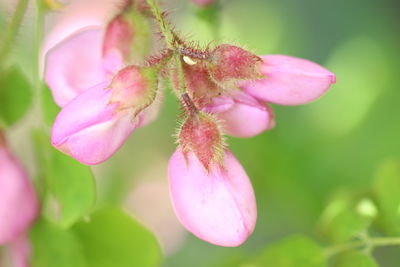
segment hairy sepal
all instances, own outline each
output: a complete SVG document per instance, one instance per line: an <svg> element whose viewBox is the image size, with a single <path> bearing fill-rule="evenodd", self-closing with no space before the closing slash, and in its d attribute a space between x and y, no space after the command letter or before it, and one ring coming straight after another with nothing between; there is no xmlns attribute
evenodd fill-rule
<svg viewBox="0 0 400 267"><path fill-rule="evenodd" d="M230 87L235 86L238 81L253 80L259 79L263 77L259 69L262 62L261 58L254 54L237 46L226 44L221 44L214 49L210 54L210 57L208 61L208 65L211 77L215 80L215 82L225 87Z"/></svg>
<svg viewBox="0 0 400 267"><path fill-rule="evenodd" d="M212 163L223 167L223 153L226 146L223 134L221 129L220 124L214 116L210 114L198 111L198 112L189 114L181 127L178 134L178 141L185 156L188 152L193 152L198 159L202 164L207 171Z"/></svg>
<svg viewBox="0 0 400 267"><path fill-rule="evenodd" d="M110 99L110 103L117 103L117 111L128 109L132 109L135 117L138 114L152 103L157 95L158 83L158 78L159 68L155 67L140 67L132 65L121 69L113 79L110 85L107 89L112 90L112 94Z"/></svg>

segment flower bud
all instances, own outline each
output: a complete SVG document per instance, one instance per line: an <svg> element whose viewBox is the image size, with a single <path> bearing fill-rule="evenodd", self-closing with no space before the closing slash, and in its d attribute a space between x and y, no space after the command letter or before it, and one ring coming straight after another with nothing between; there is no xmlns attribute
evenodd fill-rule
<svg viewBox="0 0 400 267"><path fill-rule="evenodd" d="M119 104L118 108L123 109L131 107L135 107L139 106L143 103L150 100L147 98L154 96L153 93L157 88L157 70L151 67L145 68L141 68L132 65L125 68L119 71L113 79L109 87L112 91L110 102Z"/></svg>
<svg viewBox="0 0 400 267"><path fill-rule="evenodd" d="M119 53L122 60L123 59L130 59L130 50L131 50L130 46L132 42L134 33L133 30L133 26L123 13L118 15L109 22L106 29L104 37L103 46L103 55L106 59L110 53Z"/></svg>
<svg viewBox="0 0 400 267"><path fill-rule="evenodd" d="M259 70L259 66L261 62L260 58L252 53L241 48L236 46L225 44L223 44L218 46L211 52L210 57L210 73L214 80L220 83L231 83L240 80L253 80L262 77Z"/></svg>
<svg viewBox="0 0 400 267"><path fill-rule="evenodd" d="M254 230L256 222L257 212L256 203L253 189L250 181L245 171L232 153L227 150L223 150L223 159L222 164L214 162L206 169L198 158L193 152L183 153L182 148L178 148L169 161L168 170L171 197L175 211L179 220L188 230L201 239L216 245L232 247L241 245Z"/></svg>
<svg viewBox="0 0 400 267"><path fill-rule="evenodd" d="M185 85L195 104L199 107L201 107L208 103L215 97L220 94L221 90L215 82L211 78L208 70L206 65L202 62L198 62L193 65L186 64L188 63L183 64L183 69L185 81ZM172 78L175 88L179 88L180 86L178 75L176 71L175 71Z"/></svg>
<svg viewBox="0 0 400 267"><path fill-rule="evenodd" d="M46 60L45 79L51 90L54 98L57 104L62 107L84 90L109 79L126 64L130 64L134 61L142 61L144 57L148 54L151 39L149 35L150 31L149 25L146 18L131 8L130 3L126 3L123 11L110 21L106 28L100 27L89 27L83 28L70 36L48 51L46 55Z"/></svg>
<svg viewBox="0 0 400 267"><path fill-rule="evenodd" d="M237 90L229 94L225 94L213 99L211 103L206 106L204 110L215 114L218 119L222 122L224 131L226 134L237 137L252 137L272 128L275 127L274 114L271 108L266 104L261 102L244 92Z"/></svg>
<svg viewBox="0 0 400 267"><path fill-rule="evenodd" d="M145 87L144 85L156 84L151 82L142 74L142 70L134 66L129 66L118 73L111 84L104 82L84 91L64 107L58 115L53 126L51 139L53 146L76 159L82 163L90 165L98 164L106 160L114 154L135 129L143 126L155 117L153 113L158 111L158 103L153 103L156 96L156 88Z"/></svg>
<svg viewBox="0 0 400 267"><path fill-rule="evenodd" d="M151 45L150 40L150 26L146 17L138 12L135 8L128 4L123 11L112 19L108 24L105 32L103 44L103 58L108 59L114 57L118 57L126 64L135 64L142 61L150 50ZM147 7L142 4L143 8ZM141 3L136 3L137 5Z"/></svg>
<svg viewBox="0 0 400 267"><path fill-rule="evenodd" d="M220 162L225 143L217 122L214 117L210 114L199 112L190 114L182 126L178 135L179 139L179 143L182 148L183 153L193 152L207 170L212 162Z"/></svg>
<svg viewBox="0 0 400 267"><path fill-rule="evenodd" d="M35 194L34 189L25 171L21 165L7 149L0 133L0 219L0 245L16 240L29 226L38 215L39 206L37 198Z"/></svg>
<svg viewBox="0 0 400 267"><path fill-rule="evenodd" d="M260 80L249 82L244 82L240 85L244 90L255 97L264 101L284 105L297 105L309 103L324 94L329 87L335 82L335 75L326 69L315 63L304 59L281 55L270 55L261 57L263 62L259 68L264 77Z"/></svg>

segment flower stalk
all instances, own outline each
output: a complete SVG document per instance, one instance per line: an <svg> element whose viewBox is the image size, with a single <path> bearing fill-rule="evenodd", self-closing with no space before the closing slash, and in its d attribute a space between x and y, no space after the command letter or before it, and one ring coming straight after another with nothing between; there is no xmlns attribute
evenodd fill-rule
<svg viewBox="0 0 400 267"><path fill-rule="evenodd" d="M388 246L400 246L400 237L367 237L369 238L364 238L357 240L350 241L346 243L327 247L325 250L325 257L328 258L335 256L338 254L351 250L358 249L366 249L368 253L372 252L375 248L379 247Z"/></svg>
<svg viewBox="0 0 400 267"><path fill-rule="evenodd" d="M27 8L28 2L28 0L19 0L14 14L9 25L5 35L4 40L2 40L2 44L0 48L0 62L4 62L4 61L6 57L9 53L12 48L22 21Z"/></svg>

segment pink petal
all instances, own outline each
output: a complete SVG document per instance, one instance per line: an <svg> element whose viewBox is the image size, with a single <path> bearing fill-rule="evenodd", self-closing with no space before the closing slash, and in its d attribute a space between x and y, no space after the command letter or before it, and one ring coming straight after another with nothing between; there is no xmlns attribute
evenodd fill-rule
<svg viewBox="0 0 400 267"><path fill-rule="evenodd" d="M314 100L321 96L335 81L335 75L321 66L313 62L303 59L282 55L270 55L261 57L264 61L261 67L261 71L265 76L265 78L252 82L246 82L240 86L255 97L267 102L285 105L296 105L305 104Z"/></svg>
<svg viewBox="0 0 400 267"><path fill-rule="evenodd" d="M221 96L213 98L211 103L205 106L205 110L208 112L213 113L220 113L228 110L234 106L235 102L231 96L225 95L221 95Z"/></svg>
<svg viewBox="0 0 400 267"><path fill-rule="evenodd" d="M73 34L47 52L46 60L45 79L51 90L56 103L61 107L65 105L82 91L105 80L107 76L106 71L103 66L102 51L102 41L104 32L101 27L85 28Z"/></svg>
<svg viewBox="0 0 400 267"><path fill-rule="evenodd" d="M52 130L52 144L61 151L73 157L84 164L92 165L100 163L106 160L114 154L125 141L134 129L141 126L143 120L141 114L138 119L133 122L133 115L126 110L117 112L115 104L109 104L109 100L112 92L107 88L107 81L93 87L87 90L74 99L64 107L57 117Z"/></svg>
<svg viewBox="0 0 400 267"><path fill-rule="evenodd" d="M236 91L230 96L221 96L214 99L212 105L207 106L207 111L216 113L217 118L221 120L223 123L225 133L237 137L252 137L272 128L275 126L274 115L272 109L266 104L262 103L246 93L240 91ZM229 98L232 103L229 107L227 104L228 100L223 101L219 98Z"/></svg>
<svg viewBox="0 0 400 267"><path fill-rule="evenodd" d="M121 53L116 49L111 49L104 55L103 56L103 67L106 73L110 75L111 76L119 71L124 65L124 61Z"/></svg>
<svg viewBox="0 0 400 267"><path fill-rule="evenodd" d="M234 156L227 150L224 156L224 170L215 164L210 168L210 172L207 171L193 153L189 152L186 160L179 147L169 160L168 172L171 196L175 211L179 220L188 230L201 239L216 245L225 246L238 246L244 242L253 231L256 223L257 211L255 198L252 186L247 175L240 164Z"/></svg>
<svg viewBox="0 0 400 267"><path fill-rule="evenodd" d="M32 185L25 171L20 164L0 142L0 246L17 238L26 230L36 217L38 215L39 205Z"/></svg>

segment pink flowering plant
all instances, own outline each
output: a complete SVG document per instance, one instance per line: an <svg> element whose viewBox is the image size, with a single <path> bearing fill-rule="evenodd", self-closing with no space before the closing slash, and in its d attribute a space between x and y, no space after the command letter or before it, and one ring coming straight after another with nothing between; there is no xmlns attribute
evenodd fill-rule
<svg viewBox="0 0 400 267"><path fill-rule="evenodd" d="M256 156L247 158L228 146L238 138L262 138L281 125L280 111L291 112L289 108L279 107L276 115L272 108L276 106L294 106L308 104L322 97L336 82L336 74L319 64L309 60L282 54L259 55L240 45L217 41L223 2L193 0L191 4L201 19L206 20L216 40L204 44L185 35L173 21L171 13L164 11L158 0L124 0L107 9L107 18L101 23L81 23L75 31L64 31L60 25L56 33L62 36L49 47L43 46L42 33L44 16L58 13L69 21L79 22L73 3L63 4L55 0L37 1L36 5L34 78L32 83L21 70L18 62L8 56L13 48L28 4L28 0L19 0L0 49L0 194L0 263L10 267L49 267L60 266L101 267L158 266L181 244L172 228L182 233L189 232L204 244L228 247L246 246L250 237L264 245L263 237L253 233L266 225L257 224L258 213L272 207L264 199L256 201L257 188L253 188L254 180L251 162ZM380 167L370 188L362 192L340 191L333 196L316 224L323 246L304 235L288 237L258 252L238 257L231 266L249 265L282 267L301 266L327 266L332 262L338 266L378 266L371 254L375 247L400 244L398 209L400 202L395 190L388 195L387 189L399 186L399 164L388 159ZM124 161L139 161L144 147L137 144L134 151L123 155L130 146L128 140L133 133L143 131L158 118L165 118L163 103L173 96L179 107L176 131L167 133L173 136L176 146L169 150L170 156L164 172L157 172L157 176L165 176L173 213L150 208L165 201L159 196L151 196L151 201L137 201L139 193L132 189L123 210L120 201L103 200L116 189L104 182L104 175L117 180L116 161L124 157ZM19 144L16 138L19 125L24 126L33 142ZM24 92L22 97L14 95L16 88ZM380 231L381 236L369 235L372 231ZM103 174L114 164L112 174ZM14 153L19 146L24 146L23 152ZM143 146L153 152L152 143ZM68 20L69 7L73 18ZM244 162L243 167L234 153ZM273 157L287 156L280 153Z"/></svg>
<svg viewBox="0 0 400 267"><path fill-rule="evenodd" d="M160 11L157 1L149 1L148 8L159 27L161 38L164 44L160 47L160 51L140 64L124 65L122 61L129 62L131 40L138 37L131 34L137 26L130 28L128 23L120 23L121 17L141 11L133 9L132 3L128 2L121 13L111 20L103 39L103 54L97 56L107 67L119 61L120 69L110 79L106 75L98 78L100 83L83 90L75 90L75 97L66 104L58 115L52 128L51 143L59 150L88 165L98 164L110 158L121 146L133 131L149 123L156 117L160 103L156 99L163 89L159 85L164 79L169 81L174 93L181 104L184 114L176 135L178 147L169 162L168 171L171 197L177 217L188 230L203 240L222 246L237 246L243 243L254 230L256 224L257 210L253 188L246 173L226 144L224 134L239 137L251 137L275 127L274 114L267 102L288 105L305 104L321 96L335 81L335 75L317 64L306 60L280 55L258 56L240 47L228 44L222 44L202 49L195 42L183 40L166 19L166 14ZM58 80L62 68L73 68L75 65L60 65L57 55L73 55L77 46L70 46L81 42L82 33L50 51L46 73L47 81ZM64 92L65 88L49 83L55 98ZM111 52L124 60L117 60L112 56L103 56Z"/></svg>

